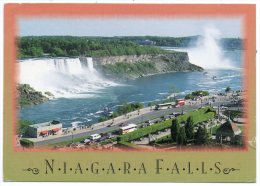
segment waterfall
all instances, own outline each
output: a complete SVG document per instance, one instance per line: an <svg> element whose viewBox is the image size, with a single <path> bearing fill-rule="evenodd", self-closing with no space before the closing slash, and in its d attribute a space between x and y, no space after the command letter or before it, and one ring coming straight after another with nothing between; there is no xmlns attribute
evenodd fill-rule
<svg viewBox="0 0 260 186"><path fill-rule="evenodd" d="M19 75L19 83L24 84L30 84L35 90L44 92L48 91L54 94L55 97L89 97L96 96L100 89L110 86L115 86L116 84L110 81L106 80L94 69L93 64L92 58L87 58L87 66L82 64L79 58L52 58L48 59L32 59L22 60L18 63Z"/></svg>
<svg viewBox="0 0 260 186"><path fill-rule="evenodd" d="M231 69L235 68L235 67L229 59L224 56L224 52L220 45L219 46L220 35L221 37L220 31L213 27L206 27L205 26L204 31L202 38L198 40L195 47L193 48L188 49L188 53L191 64L192 63L202 67L206 69Z"/></svg>
<svg viewBox="0 0 260 186"><path fill-rule="evenodd" d="M189 57L189 61L194 64L202 67L205 69L239 69L234 63L234 62L229 59L225 56L224 51L221 47L219 43L220 37L221 36L220 31L213 27L204 27L204 32L202 36L196 43L195 47L185 48L178 48L170 49L168 50L182 51L187 52Z"/></svg>
<svg viewBox="0 0 260 186"><path fill-rule="evenodd" d="M93 62L92 58L90 57L88 57L87 60L88 69L92 72L94 71Z"/></svg>
<svg viewBox="0 0 260 186"><path fill-rule="evenodd" d="M57 72L60 72L66 74L78 74L82 73L82 66L80 61L77 57L76 59L53 59L54 61L55 68ZM51 62L52 64L52 59Z"/></svg>

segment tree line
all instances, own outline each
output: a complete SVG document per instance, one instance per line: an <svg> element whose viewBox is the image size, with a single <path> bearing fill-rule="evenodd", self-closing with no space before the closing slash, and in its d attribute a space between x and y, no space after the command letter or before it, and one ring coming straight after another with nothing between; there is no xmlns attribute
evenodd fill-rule
<svg viewBox="0 0 260 186"><path fill-rule="evenodd" d="M164 50L157 47L149 46L143 46L131 41L124 40L120 39L107 38L85 37L61 36L28 36L22 37L17 39L19 50L19 58L41 57L45 56L58 57L65 57L86 56L93 57L110 56L131 55L154 54L164 53Z"/></svg>
<svg viewBox="0 0 260 186"><path fill-rule="evenodd" d="M151 36L131 36L119 37L115 37L114 39L121 40L123 39L128 41L132 41L140 44L143 43L141 44L145 43L142 41L152 41L145 44L159 46L179 47L189 47L194 46L196 45L198 40L202 38L202 36L200 35L194 35L196 36L176 37L171 37ZM243 39L239 38L222 38L218 40L219 44L225 49L230 50L239 49L243 49Z"/></svg>
<svg viewBox="0 0 260 186"><path fill-rule="evenodd" d="M131 55L154 54L164 53L166 51L154 46L160 46L183 47L194 46L197 42L197 40L202 36L176 37L145 36L134 36L112 37L87 37L65 36L26 36L22 37L17 37L17 44L20 58L41 57L47 55L53 57L65 57L86 56L93 57L110 56ZM229 49L243 49L243 40L239 38L220 38L220 43L224 48Z"/></svg>

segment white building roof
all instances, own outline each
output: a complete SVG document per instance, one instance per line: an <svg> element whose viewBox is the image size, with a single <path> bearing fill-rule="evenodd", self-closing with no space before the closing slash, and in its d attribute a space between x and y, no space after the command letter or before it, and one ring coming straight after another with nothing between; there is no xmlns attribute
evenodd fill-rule
<svg viewBox="0 0 260 186"><path fill-rule="evenodd" d="M30 125L30 127L37 128L49 126L58 125L59 124L63 124L61 122L57 121L51 121L47 122L41 123Z"/></svg>

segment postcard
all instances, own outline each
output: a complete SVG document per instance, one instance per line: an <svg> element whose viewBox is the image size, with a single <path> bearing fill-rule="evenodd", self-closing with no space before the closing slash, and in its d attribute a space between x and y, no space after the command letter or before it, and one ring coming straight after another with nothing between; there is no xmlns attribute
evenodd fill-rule
<svg viewBox="0 0 260 186"><path fill-rule="evenodd" d="M256 146L255 142L256 130L256 4L122 4L26 3L19 4L12 3L4 5L4 164L4 181L30 181L117 182L256 182Z"/></svg>

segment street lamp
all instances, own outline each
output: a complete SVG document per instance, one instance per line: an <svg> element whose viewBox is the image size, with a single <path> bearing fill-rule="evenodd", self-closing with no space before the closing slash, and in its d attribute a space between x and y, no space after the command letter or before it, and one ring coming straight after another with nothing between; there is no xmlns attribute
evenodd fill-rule
<svg viewBox="0 0 260 186"><path fill-rule="evenodd" d="M220 120L220 109L218 105L218 120Z"/></svg>
<svg viewBox="0 0 260 186"><path fill-rule="evenodd" d="M72 144L73 142L73 138L74 136L73 131L71 131L72 135Z"/></svg>

